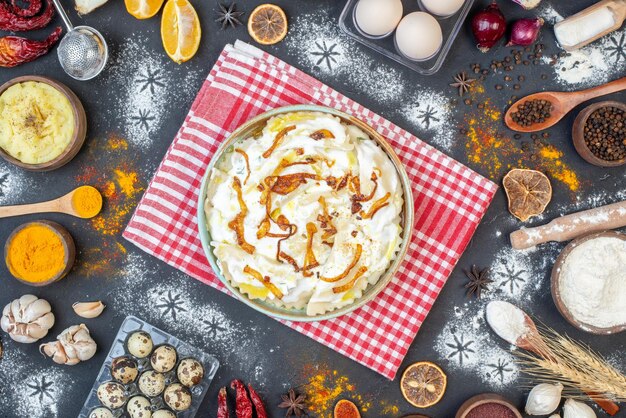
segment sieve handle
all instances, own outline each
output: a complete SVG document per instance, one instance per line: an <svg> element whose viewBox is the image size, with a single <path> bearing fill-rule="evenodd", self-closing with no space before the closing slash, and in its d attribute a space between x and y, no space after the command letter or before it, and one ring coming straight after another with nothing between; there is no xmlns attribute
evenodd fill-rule
<svg viewBox="0 0 626 418"><path fill-rule="evenodd" d="M68 32L73 31L74 27L66 13L60 1L61 0L53 0L54 5L64 24L67 29Z"/></svg>

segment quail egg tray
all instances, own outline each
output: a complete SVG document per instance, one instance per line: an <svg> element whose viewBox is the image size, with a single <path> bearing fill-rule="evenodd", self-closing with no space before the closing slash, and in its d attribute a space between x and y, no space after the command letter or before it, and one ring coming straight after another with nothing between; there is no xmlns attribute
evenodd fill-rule
<svg viewBox="0 0 626 418"><path fill-rule="evenodd" d="M432 15L440 24L443 36L443 43L439 51L430 58L424 61L414 61L407 58L396 49L394 40L395 30L389 35L380 39L369 38L362 33L355 23L354 18L355 10L359 0L348 0L339 19L339 24L342 31L360 43L422 75L432 75L439 71L464 23L473 5L476 0L466 0L461 9L451 16L443 17ZM418 0L403 0L403 17L412 12L421 11L429 13Z"/></svg>
<svg viewBox="0 0 626 418"><path fill-rule="evenodd" d="M176 414L177 418L194 418L219 367L219 363L217 359L138 318L133 316L128 316L122 324L115 338L111 348L99 372L95 382L80 413L77 418L88 418L90 412L101 405L96 392L101 383L113 380L111 373L111 363L114 358L125 355L131 356L126 348L126 342L129 335L136 331L145 331L151 335L155 348L163 344L168 344L174 347L178 354L177 363L172 372L166 373L166 384L177 383L176 370L181 359L188 358L193 358L199 361L204 367L204 378L199 384L191 388L192 398L192 403L189 409ZM136 395L142 395L135 382L124 385L128 399ZM149 357L142 359L136 359L139 364L139 373L151 369ZM154 411L165 406L162 396L158 396L150 399ZM112 411L115 417L126 417L126 403L124 406Z"/></svg>

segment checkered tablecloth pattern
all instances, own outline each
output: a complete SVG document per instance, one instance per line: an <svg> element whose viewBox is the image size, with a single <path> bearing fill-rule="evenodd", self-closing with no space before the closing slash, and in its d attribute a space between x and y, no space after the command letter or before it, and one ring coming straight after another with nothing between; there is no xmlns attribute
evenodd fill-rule
<svg viewBox="0 0 626 418"><path fill-rule="evenodd" d="M202 177L211 158L221 142L240 125L256 115L277 107L301 103L329 106L353 115L371 125L387 138L404 164L412 185L415 207L414 235L405 260L395 278L375 300L354 312L336 319L313 323L283 322L288 326L393 380L410 345L484 214L497 188L494 184L395 125L288 64L254 47L239 41L224 49L203 85L191 109L124 232L124 237L149 253L193 277L223 291L227 291L212 271L201 246L196 215L198 196Z"/></svg>

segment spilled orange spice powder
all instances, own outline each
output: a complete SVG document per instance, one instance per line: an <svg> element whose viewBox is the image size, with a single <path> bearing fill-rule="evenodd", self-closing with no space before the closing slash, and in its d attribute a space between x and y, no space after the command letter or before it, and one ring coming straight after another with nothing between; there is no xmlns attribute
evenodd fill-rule
<svg viewBox="0 0 626 418"><path fill-rule="evenodd" d="M331 370L323 366L309 366L305 367L305 374L308 375L308 382L304 385L303 390L306 397L307 410L315 416L322 418L332 418L335 404L342 399L349 399L357 405L361 412L366 412L371 408L372 404L371 400L368 400L356 392L356 387L347 376L339 374L337 370Z"/></svg>

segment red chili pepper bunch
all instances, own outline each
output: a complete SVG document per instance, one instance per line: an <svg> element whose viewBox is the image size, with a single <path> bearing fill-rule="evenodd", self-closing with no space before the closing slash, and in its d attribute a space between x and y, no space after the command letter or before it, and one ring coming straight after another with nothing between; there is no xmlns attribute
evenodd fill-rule
<svg viewBox="0 0 626 418"><path fill-rule="evenodd" d="M15 0L0 0L0 30L14 32L40 29L48 25L54 16L54 7L51 0L46 0L45 8L42 0L29 0L28 7L22 8L17 5ZM13 67L33 60L47 53L60 38L62 29L58 26L49 37L42 41L32 40L26 38L14 36L8 36L0 38L0 67Z"/></svg>
<svg viewBox="0 0 626 418"><path fill-rule="evenodd" d="M244 384L239 380L233 380L230 387L236 391L236 418L253 418L253 408L256 412L256 418L267 418L267 413L262 400L258 393L257 393L249 383L247 392ZM226 386L220 389L218 396L218 405L217 418L230 418L227 401L227 391Z"/></svg>

